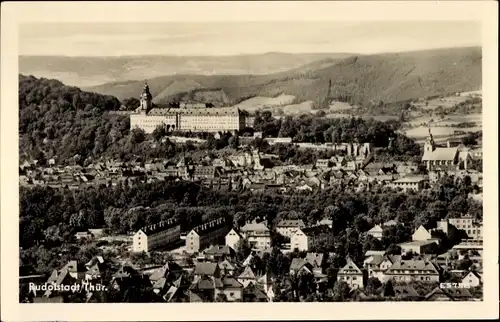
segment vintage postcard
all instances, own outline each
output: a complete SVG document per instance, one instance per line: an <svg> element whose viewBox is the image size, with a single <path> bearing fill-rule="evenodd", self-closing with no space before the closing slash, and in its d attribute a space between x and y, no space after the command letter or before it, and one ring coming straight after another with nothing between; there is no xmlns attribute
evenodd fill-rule
<svg viewBox="0 0 500 322"><path fill-rule="evenodd" d="M297 2L112 2L4 3L2 7L2 99L1 120L2 320L186 320L289 319L498 318L497 33L497 3L488 1L402 2Z"/></svg>

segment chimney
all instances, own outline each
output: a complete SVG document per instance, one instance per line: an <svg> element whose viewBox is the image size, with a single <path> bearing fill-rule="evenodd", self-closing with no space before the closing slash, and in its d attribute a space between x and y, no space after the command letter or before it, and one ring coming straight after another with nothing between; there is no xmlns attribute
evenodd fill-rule
<svg viewBox="0 0 500 322"><path fill-rule="evenodd" d="M450 142L448 139L446 142L447 148L450 148Z"/></svg>

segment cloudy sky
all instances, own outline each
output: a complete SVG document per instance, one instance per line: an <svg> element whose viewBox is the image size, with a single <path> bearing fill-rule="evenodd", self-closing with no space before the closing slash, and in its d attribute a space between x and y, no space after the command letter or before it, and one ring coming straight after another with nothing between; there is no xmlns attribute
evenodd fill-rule
<svg viewBox="0 0 500 322"><path fill-rule="evenodd" d="M273 52L305 53L320 52L344 52L364 54L466 46L481 46L481 24L473 22L459 22L413 21L411 22L240 22L216 23L92 23L61 23L25 24L20 26L19 35L19 54L24 55L104 56L131 55L225 55Z"/></svg>

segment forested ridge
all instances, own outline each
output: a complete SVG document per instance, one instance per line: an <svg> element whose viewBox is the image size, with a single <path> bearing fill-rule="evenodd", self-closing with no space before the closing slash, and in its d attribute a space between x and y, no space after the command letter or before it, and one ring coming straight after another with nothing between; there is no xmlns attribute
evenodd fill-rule
<svg viewBox="0 0 500 322"><path fill-rule="evenodd" d="M196 147L189 144L183 147L160 139L168 134L160 129L149 136L139 129L130 130L129 117L108 113L119 109L121 104L115 97L82 91L75 87L66 86L59 81L20 75L19 84L19 112L20 160L31 159L42 161L54 157L58 163L78 162L82 164L85 159L98 159L102 157L127 161L136 158L143 160L153 158L173 158L186 151L202 150L207 152L224 148L230 145L230 134L218 140L213 139L213 133L202 136L210 141L206 144ZM329 142L372 142L377 147L388 147L389 137L394 139L391 151L393 155L408 158L416 156L420 153L420 148L411 140L395 132L400 125L396 122L383 122L358 118L344 119L332 119L319 116L306 115L281 119L274 118L268 111L256 116L254 127L256 131L261 131L267 136L290 136L296 142L324 143ZM294 156L301 153L291 147L288 153L278 147L271 147L268 151L277 150L283 159L298 160ZM298 158L311 163L314 158ZM157 141L153 146L152 141Z"/></svg>

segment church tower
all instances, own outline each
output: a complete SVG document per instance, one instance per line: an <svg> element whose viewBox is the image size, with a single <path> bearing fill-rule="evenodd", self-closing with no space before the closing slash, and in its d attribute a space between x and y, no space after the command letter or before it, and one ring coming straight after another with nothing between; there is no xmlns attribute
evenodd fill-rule
<svg viewBox="0 0 500 322"><path fill-rule="evenodd" d="M435 150L435 143L433 139L432 132L431 134L431 130L429 127L429 136L428 136L424 145L424 153L429 153Z"/></svg>
<svg viewBox="0 0 500 322"><path fill-rule="evenodd" d="M139 108L141 113L147 113L152 107L152 96L149 90L149 86L148 85L146 80L144 86L143 91L140 97L140 108Z"/></svg>

